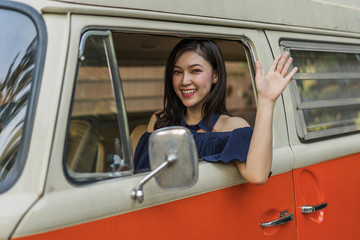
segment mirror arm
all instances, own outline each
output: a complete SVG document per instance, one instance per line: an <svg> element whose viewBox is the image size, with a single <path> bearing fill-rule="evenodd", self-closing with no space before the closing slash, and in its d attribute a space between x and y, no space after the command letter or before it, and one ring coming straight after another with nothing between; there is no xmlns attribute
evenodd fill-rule
<svg viewBox="0 0 360 240"><path fill-rule="evenodd" d="M167 156L165 161L155 169L143 178L139 183L136 189L135 189L131 191L131 195L132 199L136 200L137 199L139 203L142 203L144 200L144 196L143 187L149 180L166 167L169 166L175 162L176 162L176 155L171 155Z"/></svg>

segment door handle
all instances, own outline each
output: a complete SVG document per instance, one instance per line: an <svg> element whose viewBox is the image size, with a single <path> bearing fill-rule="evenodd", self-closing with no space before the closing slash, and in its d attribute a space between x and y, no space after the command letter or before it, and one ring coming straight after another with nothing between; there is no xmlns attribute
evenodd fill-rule
<svg viewBox="0 0 360 240"><path fill-rule="evenodd" d="M327 207L327 202L323 202L323 203L313 206L311 206L303 205L301 208L301 212L304 213L311 213L317 211L318 211Z"/></svg>
<svg viewBox="0 0 360 240"><path fill-rule="evenodd" d="M292 213L287 212L289 211L283 211L285 212L280 213L280 218L276 219L272 221L267 222L263 222L260 224L262 228L263 227L270 227L279 225L287 223L293 220L294 218L294 214Z"/></svg>

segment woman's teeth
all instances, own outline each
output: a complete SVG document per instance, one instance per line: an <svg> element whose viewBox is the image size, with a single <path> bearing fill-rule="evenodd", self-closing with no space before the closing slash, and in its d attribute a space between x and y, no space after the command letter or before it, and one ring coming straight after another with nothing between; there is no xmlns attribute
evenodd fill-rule
<svg viewBox="0 0 360 240"><path fill-rule="evenodd" d="M183 94L190 94L196 92L196 90L194 89L192 90L181 90Z"/></svg>

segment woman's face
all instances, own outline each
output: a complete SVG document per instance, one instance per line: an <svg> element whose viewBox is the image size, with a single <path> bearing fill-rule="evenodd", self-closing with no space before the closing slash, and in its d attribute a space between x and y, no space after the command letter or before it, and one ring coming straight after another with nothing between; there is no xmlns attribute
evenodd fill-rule
<svg viewBox="0 0 360 240"><path fill-rule="evenodd" d="M175 63L172 80L174 89L177 95L185 106L185 107L190 108L201 110L202 106L204 103L206 97L209 93L212 85L216 80L217 76L214 72L209 62L195 52L193 51L189 51L182 54Z"/></svg>

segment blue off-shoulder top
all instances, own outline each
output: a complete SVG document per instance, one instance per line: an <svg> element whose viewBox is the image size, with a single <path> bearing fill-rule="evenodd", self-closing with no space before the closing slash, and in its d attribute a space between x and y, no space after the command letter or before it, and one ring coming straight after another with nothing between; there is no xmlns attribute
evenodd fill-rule
<svg viewBox="0 0 360 240"><path fill-rule="evenodd" d="M195 141L198 152L198 156L208 162L230 162L236 160L243 162L247 161L246 160L253 131L252 127L237 128L230 132L211 132L206 126L204 120L195 125L188 125L185 121L183 116L180 125L189 128ZM148 141L151 133L147 132L141 136L135 152L134 162L135 172L139 172L146 171L150 169L148 149ZM221 115L218 114L214 114L211 119L211 124L213 127ZM206 132L196 132L201 128Z"/></svg>

